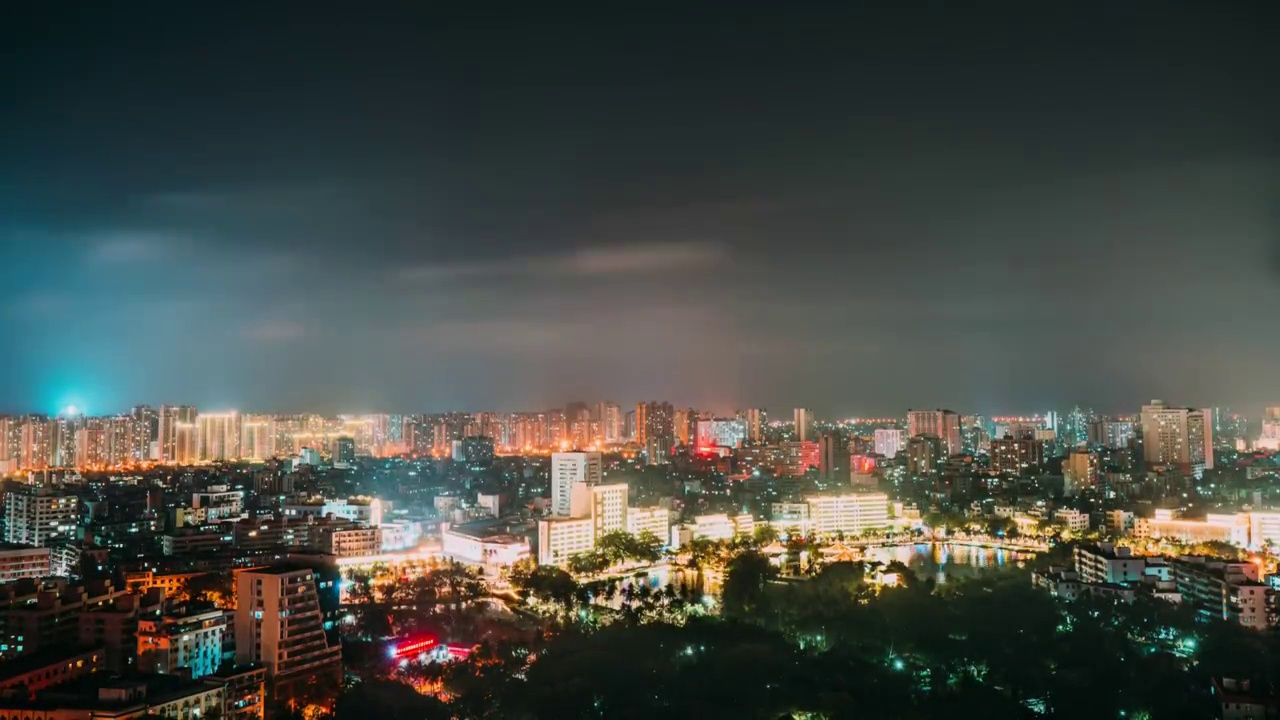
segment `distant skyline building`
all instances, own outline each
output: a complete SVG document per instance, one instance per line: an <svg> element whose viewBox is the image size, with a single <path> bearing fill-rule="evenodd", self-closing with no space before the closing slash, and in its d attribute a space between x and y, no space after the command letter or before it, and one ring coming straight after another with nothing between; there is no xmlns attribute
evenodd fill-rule
<svg viewBox="0 0 1280 720"><path fill-rule="evenodd" d="M908 438L905 430L894 428L877 428L874 432L874 449L876 453L891 459L904 449Z"/></svg>
<svg viewBox="0 0 1280 720"><path fill-rule="evenodd" d="M963 453L959 415L952 411L944 409L935 410L908 410L907 416L908 424L908 436L913 438L923 435L935 436L940 440L943 453L947 456Z"/></svg>
<svg viewBox="0 0 1280 720"><path fill-rule="evenodd" d="M207 462L216 462L240 459L240 442L241 438L240 415L234 411L215 413L202 413L197 416L197 425L199 437L199 460Z"/></svg>
<svg viewBox="0 0 1280 720"><path fill-rule="evenodd" d="M1141 415L1144 460L1148 465L1174 467L1186 475L1199 476L1204 470L1213 469L1212 419L1208 411L1188 408L1172 407L1159 400L1152 400L1149 404L1142 406Z"/></svg>
<svg viewBox="0 0 1280 720"><path fill-rule="evenodd" d="M157 423L158 459L163 462L170 463L177 462L179 457L178 447L177 428L178 424L195 425L197 412L195 407L183 405L162 405L159 410Z"/></svg>
<svg viewBox="0 0 1280 720"><path fill-rule="evenodd" d="M794 434L794 440L798 442L807 442L813 440L812 434L813 414L812 410L805 408L795 408L793 412Z"/></svg>
<svg viewBox="0 0 1280 720"><path fill-rule="evenodd" d="M764 409L758 408L750 408L745 411L745 418L747 430L747 441L751 443L756 444L763 442L764 438L764 427L767 420L767 413Z"/></svg>

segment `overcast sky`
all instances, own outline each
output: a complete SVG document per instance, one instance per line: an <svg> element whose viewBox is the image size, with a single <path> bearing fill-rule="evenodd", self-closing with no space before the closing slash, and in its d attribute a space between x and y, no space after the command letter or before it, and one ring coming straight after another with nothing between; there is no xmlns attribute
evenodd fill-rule
<svg viewBox="0 0 1280 720"><path fill-rule="evenodd" d="M977 11L870 10L758 12L734 5L685 16L625 5L630 14L448 14L423 4L345 3L341 10L283 2L245 6L130 3L128 8L42 4L0 11L1 81L0 152L0 410L49 412L70 401L102 414L142 402L289 411L536 409L570 401L660 399L709 408L810 406L824 416L902 414L908 406L948 406L964 412L1028 412L1081 404L1129 412L1145 399L1255 409L1280 402L1280 112L1275 3L1005 3Z"/></svg>

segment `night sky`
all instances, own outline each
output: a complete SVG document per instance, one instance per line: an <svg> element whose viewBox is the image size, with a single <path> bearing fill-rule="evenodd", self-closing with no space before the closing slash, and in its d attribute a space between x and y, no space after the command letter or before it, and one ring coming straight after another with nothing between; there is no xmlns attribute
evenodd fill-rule
<svg viewBox="0 0 1280 720"><path fill-rule="evenodd" d="M506 13L494 5L473 16L451 15L417 2L397 13L386 3L346 3L342 10L279 2L221 5L127 3L129 10L46 2L0 10L0 411L52 411L69 401L103 414L140 402L190 402L209 409L426 412L453 409L535 410L575 400L656 398L708 408L812 406L820 415L902 414L908 406L948 406L964 412L1041 411L1080 403L1117 413L1156 396L1178 404L1280 405L1280 49L1276 47L1277 2L1007 3L976 12L887 9L779 14L729 5L698 15L627 3L607 14Z"/></svg>

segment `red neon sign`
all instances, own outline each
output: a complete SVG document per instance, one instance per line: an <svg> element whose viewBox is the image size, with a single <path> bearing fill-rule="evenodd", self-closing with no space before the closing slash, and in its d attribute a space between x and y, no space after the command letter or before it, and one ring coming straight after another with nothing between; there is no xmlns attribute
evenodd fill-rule
<svg viewBox="0 0 1280 720"><path fill-rule="evenodd" d="M394 657L399 658L416 655L421 653L435 646L438 642L434 637L425 639L405 642L398 645L394 648Z"/></svg>

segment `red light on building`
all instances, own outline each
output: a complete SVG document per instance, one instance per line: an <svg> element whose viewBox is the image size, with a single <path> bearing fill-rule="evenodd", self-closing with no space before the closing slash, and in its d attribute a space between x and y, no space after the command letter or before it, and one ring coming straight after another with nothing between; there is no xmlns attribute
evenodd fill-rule
<svg viewBox="0 0 1280 720"><path fill-rule="evenodd" d="M437 640L434 638L425 638L403 642L395 646L393 650L393 657L398 658L406 658L418 655L429 650L437 645Z"/></svg>
<svg viewBox="0 0 1280 720"><path fill-rule="evenodd" d="M850 465L852 472L860 474L869 474L873 472L876 466L876 462L875 458L867 455L858 454L850 455Z"/></svg>

